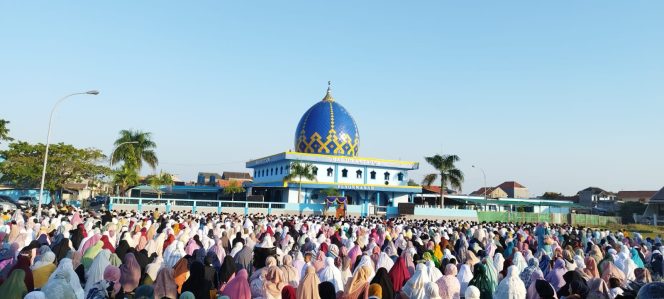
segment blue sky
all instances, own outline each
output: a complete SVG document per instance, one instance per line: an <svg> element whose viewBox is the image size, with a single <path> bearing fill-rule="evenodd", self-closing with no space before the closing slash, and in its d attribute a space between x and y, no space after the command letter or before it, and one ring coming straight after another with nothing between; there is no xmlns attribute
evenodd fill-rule
<svg viewBox="0 0 664 299"><path fill-rule="evenodd" d="M49 109L58 97L73 92L99 88L101 96L72 98L62 105L55 118L53 140L110 151L119 130L132 128L153 132L158 148L159 168L192 180L198 171L244 170L244 161L292 148L294 130L301 115L324 95L327 80L332 80L335 98L351 112L358 124L362 140L360 156L421 161L421 169L412 174L418 179L432 170L423 162L423 156L441 152L458 154L462 159L458 166L466 173L465 192L483 186L481 171L470 167L473 163L485 168L489 186L513 179L529 187L536 196L547 190L572 194L590 185L612 190L659 190L664 183L664 117L664 57L664 2L660 1L408 1L179 1L33 2L0 0L0 118L9 119L13 137L32 142L45 142Z"/></svg>

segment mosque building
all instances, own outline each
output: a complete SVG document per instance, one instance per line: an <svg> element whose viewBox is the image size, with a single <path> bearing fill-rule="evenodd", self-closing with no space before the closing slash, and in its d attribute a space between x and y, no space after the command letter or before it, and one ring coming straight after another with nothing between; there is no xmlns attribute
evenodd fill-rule
<svg viewBox="0 0 664 299"><path fill-rule="evenodd" d="M324 190L335 189L348 200L349 204L363 204L368 203L380 206L395 206L399 203L412 202L414 195L421 193L421 186L408 186L409 175L407 171L419 169L419 163L406 161L358 157L360 146L360 136L357 124L348 111L333 98L329 85L327 92L323 99L315 104L304 113L297 126L294 139L294 151L283 152L270 156L248 161L246 167L252 169L254 179L247 193L254 196L263 196L263 200L269 202L310 203L323 203L325 199ZM288 176L292 163L311 164L315 180L302 179L299 199L300 181L296 179L285 182L284 177Z"/></svg>

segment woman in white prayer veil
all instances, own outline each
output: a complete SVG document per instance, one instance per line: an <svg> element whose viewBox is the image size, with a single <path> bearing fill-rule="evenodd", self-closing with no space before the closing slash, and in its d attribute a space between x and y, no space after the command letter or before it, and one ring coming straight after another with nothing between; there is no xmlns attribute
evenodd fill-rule
<svg viewBox="0 0 664 299"><path fill-rule="evenodd" d="M427 267L424 263L420 263L416 265L416 269L413 275L405 284L401 290L401 293L405 294L408 298L413 299L422 299L426 298L426 289L425 287L428 282L430 282Z"/></svg>
<svg viewBox="0 0 664 299"><path fill-rule="evenodd" d="M503 253L496 253L494 256L493 260L495 269L498 273L502 272L504 265L505 259L502 254Z"/></svg>
<svg viewBox="0 0 664 299"><path fill-rule="evenodd" d="M79 279L73 268L72 260L68 258L65 258L60 261L58 266L49 278L49 280L43 289L47 289L52 280L63 279L70 286L74 293L77 299L84 299L85 295L83 288L81 287ZM51 292L46 292L47 294L51 294Z"/></svg>
<svg viewBox="0 0 664 299"><path fill-rule="evenodd" d="M243 247L243 243L241 242L236 242L230 253L231 258L232 257L236 257L235 256Z"/></svg>
<svg viewBox="0 0 664 299"><path fill-rule="evenodd" d="M467 264L462 264L457 274L457 279L459 280L461 288L460 289L460 294L465 294L466 288L467 288L470 281L473 277L472 270L471 270L469 265Z"/></svg>
<svg viewBox="0 0 664 299"><path fill-rule="evenodd" d="M494 298L509 299L525 299L527 291L523 282L520 278L519 275L520 272L516 266L512 265L513 266L508 267L508 271L506 277L502 280L498 286L494 295Z"/></svg>
<svg viewBox="0 0 664 299"><path fill-rule="evenodd" d="M636 280L636 276L634 270L638 267L634 261L632 259L628 258L623 263L624 267L621 269L625 274L625 276L626 280L631 282Z"/></svg>
<svg viewBox="0 0 664 299"><path fill-rule="evenodd" d="M381 252L378 259L376 266L376 269L383 268L384 268L389 272L393 266L394 262L387 253L383 252Z"/></svg>
<svg viewBox="0 0 664 299"><path fill-rule="evenodd" d="M334 258L328 256L325 260L325 267L318 272L318 275L321 282L329 281L333 284L335 288L335 292L344 291L344 286L341 271L335 266L334 262Z"/></svg>
<svg viewBox="0 0 664 299"><path fill-rule="evenodd" d="M516 251L513 256L512 263L512 265L517 267L518 270L517 275L523 271L524 269L528 267L527 263L525 259L520 251Z"/></svg>
<svg viewBox="0 0 664 299"><path fill-rule="evenodd" d="M103 279L103 275L106 268L110 264L110 260L111 252L107 249L102 249L93 260L89 269L85 274L86 281L84 293L87 294L94 284Z"/></svg>
<svg viewBox="0 0 664 299"><path fill-rule="evenodd" d="M426 262L427 270L429 275L429 279L431 282L435 282L443 276L442 272L436 267L434 262L430 260Z"/></svg>

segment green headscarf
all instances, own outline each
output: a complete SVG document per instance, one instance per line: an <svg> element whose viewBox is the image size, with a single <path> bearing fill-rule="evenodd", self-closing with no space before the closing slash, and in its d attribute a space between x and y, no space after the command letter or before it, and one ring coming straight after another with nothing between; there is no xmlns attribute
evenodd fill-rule
<svg viewBox="0 0 664 299"><path fill-rule="evenodd" d="M433 252L434 251L428 250L423 254L422 258L427 261L433 261L436 267L439 268L440 268L440 263L435 256Z"/></svg>
<svg viewBox="0 0 664 299"><path fill-rule="evenodd" d="M487 272L486 266L481 263L478 263L474 265L473 277L468 284L477 287L480 291L480 299L493 299L493 291L492 291L490 279Z"/></svg>
<svg viewBox="0 0 664 299"><path fill-rule="evenodd" d="M111 265L118 267L122 264L122 262L118 256L116 255L118 254L113 253L110 257L109 261Z"/></svg>
<svg viewBox="0 0 664 299"><path fill-rule="evenodd" d="M2 294L2 298L11 299L23 299L27 292L27 288L24 282L25 276L25 272L19 269L15 269L12 273L4 283L0 287L0 294Z"/></svg>
<svg viewBox="0 0 664 299"><path fill-rule="evenodd" d="M91 247L86 250L81 260L81 262L84 266L87 271L90 267L94 259L99 253L103 248L104 243L102 242L104 241L99 241L96 243Z"/></svg>

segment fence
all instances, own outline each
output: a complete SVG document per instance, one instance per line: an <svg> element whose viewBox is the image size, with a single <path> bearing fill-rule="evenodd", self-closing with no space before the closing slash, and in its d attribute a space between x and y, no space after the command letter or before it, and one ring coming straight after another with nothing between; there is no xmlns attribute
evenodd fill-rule
<svg viewBox="0 0 664 299"><path fill-rule="evenodd" d="M548 213L507 212L478 211L478 218L480 222L524 222L531 223L546 222L558 224L566 223L566 224L586 226L603 226L609 224L621 224L621 218L617 217L583 214L570 214Z"/></svg>

